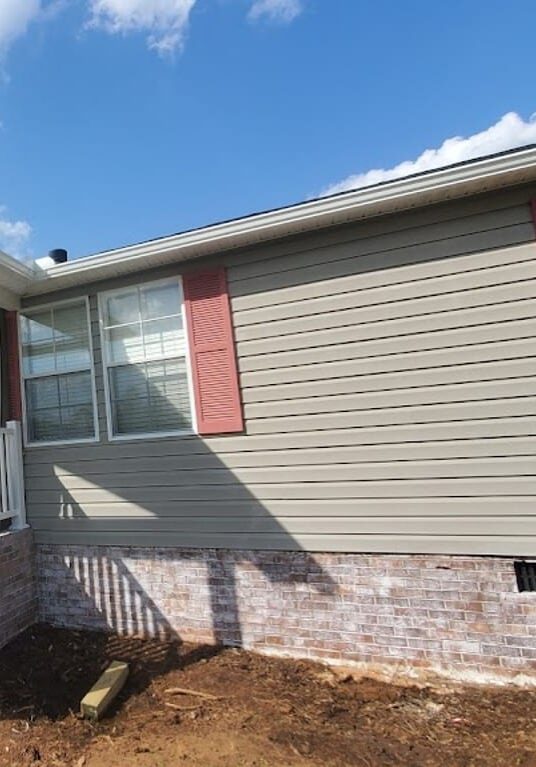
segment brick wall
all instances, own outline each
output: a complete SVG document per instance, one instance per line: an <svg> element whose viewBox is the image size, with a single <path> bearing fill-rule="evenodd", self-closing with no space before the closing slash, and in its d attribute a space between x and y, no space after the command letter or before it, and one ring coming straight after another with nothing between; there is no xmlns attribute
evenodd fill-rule
<svg viewBox="0 0 536 767"><path fill-rule="evenodd" d="M0 648L19 633L36 621L37 614L37 599L35 583L32 534L30 528L20 531L0 533Z"/></svg>
<svg viewBox="0 0 536 767"><path fill-rule="evenodd" d="M57 625L108 629L140 635L177 635L187 641L226 643L273 654L298 656L340 663L362 661L442 667L482 673L534 673L536 669L536 593L517 593L513 562L507 558L423 556L283 553L141 548L52 546L37 546L39 577L40 618Z"/></svg>

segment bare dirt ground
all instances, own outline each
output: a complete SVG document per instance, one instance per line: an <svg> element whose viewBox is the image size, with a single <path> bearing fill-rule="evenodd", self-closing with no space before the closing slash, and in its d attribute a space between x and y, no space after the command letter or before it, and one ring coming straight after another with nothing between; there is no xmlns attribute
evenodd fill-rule
<svg viewBox="0 0 536 767"><path fill-rule="evenodd" d="M536 692L510 688L462 688L435 690L428 688L393 686L367 678L358 679L334 673L319 664L266 658L242 651L128 639L87 632L75 632L36 626L0 651L0 766L46 767L276 767L536 767ZM78 718L78 703L112 658L130 662L131 676L112 711L97 725ZM215 699L168 692L176 686L212 694Z"/></svg>

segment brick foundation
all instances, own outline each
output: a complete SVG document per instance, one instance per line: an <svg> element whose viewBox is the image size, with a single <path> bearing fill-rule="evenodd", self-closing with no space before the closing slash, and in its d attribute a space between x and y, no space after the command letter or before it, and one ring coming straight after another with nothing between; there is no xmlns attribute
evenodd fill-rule
<svg viewBox="0 0 536 767"><path fill-rule="evenodd" d="M19 633L35 622L37 615L37 597L36 593L33 554L33 538L30 528L21 531L0 533L0 648Z"/></svg>
<svg viewBox="0 0 536 767"><path fill-rule="evenodd" d="M57 546L37 546L40 618L55 625L84 628L112 629L121 633L168 636L177 635L186 641L225 643L272 654L297 656L339 663L365 662L408 664L506 675L536 673L536 593L518 594L512 560L507 558L400 555L309 554L285 552L240 552L162 548L140 548Z"/></svg>

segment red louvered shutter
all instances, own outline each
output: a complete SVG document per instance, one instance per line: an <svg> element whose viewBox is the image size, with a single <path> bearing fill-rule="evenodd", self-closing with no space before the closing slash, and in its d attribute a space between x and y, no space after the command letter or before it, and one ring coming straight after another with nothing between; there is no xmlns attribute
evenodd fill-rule
<svg viewBox="0 0 536 767"><path fill-rule="evenodd" d="M535 198L531 200L531 207L533 222L534 223L535 235L536 237L536 198Z"/></svg>
<svg viewBox="0 0 536 767"><path fill-rule="evenodd" d="M198 430L201 435L241 432L244 428L240 398L235 349L225 268L221 267L183 276L184 293Z"/></svg>
<svg viewBox="0 0 536 767"><path fill-rule="evenodd" d="M16 311L6 311L5 316L6 340L4 352L7 356L7 373L9 420L21 420L22 416L21 386L20 381L19 349L18 338L18 316Z"/></svg>

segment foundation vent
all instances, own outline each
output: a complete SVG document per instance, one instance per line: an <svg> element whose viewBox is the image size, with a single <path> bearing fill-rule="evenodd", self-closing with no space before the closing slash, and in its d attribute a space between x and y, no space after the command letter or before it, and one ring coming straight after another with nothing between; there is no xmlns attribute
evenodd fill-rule
<svg viewBox="0 0 536 767"><path fill-rule="evenodd" d="M515 561L514 565L518 588L519 592L536 592L536 561Z"/></svg>

